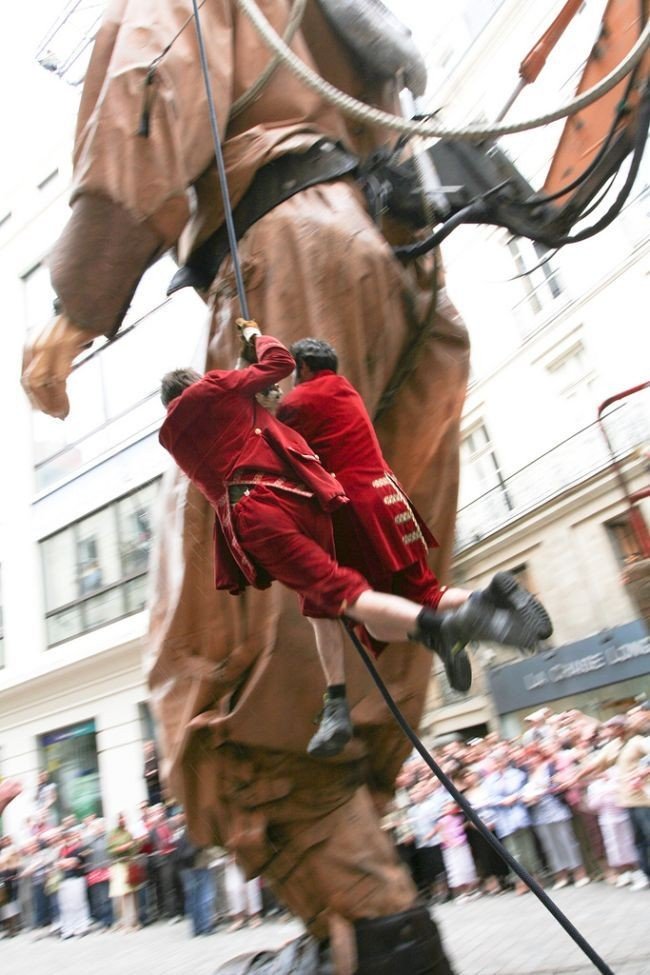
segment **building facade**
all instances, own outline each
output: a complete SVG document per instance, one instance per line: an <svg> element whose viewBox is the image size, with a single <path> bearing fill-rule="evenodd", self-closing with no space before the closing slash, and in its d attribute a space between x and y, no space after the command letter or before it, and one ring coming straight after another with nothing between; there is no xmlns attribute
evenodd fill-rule
<svg viewBox="0 0 650 975"><path fill-rule="evenodd" d="M581 659L597 656L596 684L587 680L582 692L560 680L540 678L535 695L525 689L536 666L498 647L481 647L474 655L476 678L473 695L462 701L442 684L432 691L427 726L432 736L456 732L469 736L492 726L514 735L526 710L543 701L561 710L569 698L603 719L649 692L650 663L642 620L648 582L633 576L642 556L630 522L629 507L611 463L614 453L631 492L650 485L646 448L650 440L650 390L613 404L602 416L612 453L597 422L598 405L607 398L650 379L650 336L647 329L650 259L647 212L650 205L650 157L647 152L628 203L613 225L593 238L553 253L500 229L470 227L457 230L443 246L448 288L469 328L472 342L472 375L463 418L461 454L462 467L454 571L456 583L481 587L495 571L509 569L545 601L556 627L539 671L559 675L572 660L579 671ZM506 1L495 5L481 33L471 38L463 3L448 13L452 35L465 28L466 54L458 66L439 67L435 91L428 94L428 108L441 107L444 120L458 124L495 118L518 82L518 65L563 4L519 4ZM534 117L570 98L597 32L604 4L586 2L533 86L523 92L508 116L516 120ZM500 144L534 187L541 187L560 131L557 126L500 140ZM635 654L634 676L598 657L601 640L612 659ZM437 37L437 48L446 51L444 34Z"/></svg>
<svg viewBox="0 0 650 975"><path fill-rule="evenodd" d="M163 413L158 394L161 375L171 367L201 362L206 316L201 300L187 292L170 301L164 294L175 265L165 258L143 278L118 341L97 340L69 381L70 415L64 423L31 411L19 383L23 343L32 331L42 328L52 313L52 292L43 260L66 220L70 177L67 141L58 166L48 157L10 195L0 220L0 272L4 316L13 326L3 332L2 385L2 449L10 463L0 492L0 568L2 612L0 634L0 775L19 778L25 791L5 812L4 829L20 834L33 811L38 771L47 769L58 790L57 815L103 813L111 822L121 810L133 811L145 796L143 743L154 736L146 689L147 574L157 514L157 497L168 460L156 437Z"/></svg>

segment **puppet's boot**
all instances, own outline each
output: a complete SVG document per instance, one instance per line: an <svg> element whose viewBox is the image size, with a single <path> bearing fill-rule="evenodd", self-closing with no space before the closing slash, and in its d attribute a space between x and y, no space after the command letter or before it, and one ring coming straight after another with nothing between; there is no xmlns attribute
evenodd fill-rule
<svg viewBox="0 0 650 975"><path fill-rule="evenodd" d="M307 751L312 757L323 758L335 756L341 752L345 746L352 738L353 728L347 701L344 697L331 697L326 694L324 706L320 719L318 729L308 744Z"/></svg>
<svg viewBox="0 0 650 975"><path fill-rule="evenodd" d="M445 664L448 676L455 660L461 659L462 649L470 640L492 641L534 652L540 640L550 637L553 628L549 616L540 602L523 588L510 573L497 573L486 590L475 592L457 609L441 614L425 608L419 615L415 637L440 654Z"/></svg>
<svg viewBox="0 0 650 975"><path fill-rule="evenodd" d="M476 594L482 599L485 605L511 611L517 618L519 625L525 630L525 642L519 645L526 649L531 649L529 643L547 639L552 635L553 627L550 617L541 602L518 583L514 575L507 572L500 572L495 575L486 589Z"/></svg>
<svg viewBox="0 0 650 975"><path fill-rule="evenodd" d="M351 936L350 952L346 951L343 970L361 975L453 975L436 926L423 906L418 906L404 912L374 919L365 919L349 925ZM333 975L342 968L332 959L338 952L326 943L320 943L307 934L277 951L251 954L234 959L218 969L218 975Z"/></svg>
<svg viewBox="0 0 650 975"><path fill-rule="evenodd" d="M356 922L355 927L357 947L357 966L354 975L444 975L454 975L444 950L438 929L425 907L417 906L401 913L374 919L366 919Z"/></svg>
<svg viewBox="0 0 650 975"><path fill-rule="evenodd" d="M539 641L549 638L553 631L551 620L542 604L530 593L522 587L510 573L497 573L486 589L474 592L462 606L447 615L442 624L442 629L450 640L480 640L491 641L533 652L538 648Z"/></svg>

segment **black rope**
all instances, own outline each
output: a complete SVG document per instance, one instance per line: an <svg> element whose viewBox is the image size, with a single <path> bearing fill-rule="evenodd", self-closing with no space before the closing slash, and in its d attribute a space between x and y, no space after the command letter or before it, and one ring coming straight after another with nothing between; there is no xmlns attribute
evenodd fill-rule
<svg viewBox="0 0 650 975"><path fill-rule="evenodd" d="M200 59L209 111L210 120L222 198L229 245L242 317L248 320L250 317L239 257L231 203L213 95L211 89L209 72L198 8L197 0L193 0L194 19L199 49Z"/></svg>
<svg viewBox="0 0 650 975"><path fill-rule="evenodd" d="M352 622L346 619L344 623L348 634L375 684L396 721L413 746L479 832L508 865L523 881L564 929L600 972L604 975L615 975L608 966L539 884L517 861L485 825L477 813L429 753L402 714L365 649L354 632Z"/></svg>

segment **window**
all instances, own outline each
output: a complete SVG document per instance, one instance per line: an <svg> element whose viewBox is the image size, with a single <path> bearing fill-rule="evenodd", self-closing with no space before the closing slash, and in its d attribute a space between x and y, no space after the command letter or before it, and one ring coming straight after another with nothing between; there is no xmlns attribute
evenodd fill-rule
<svg viewBox="0 0 650 975"><path fill-rule="evenodd" d="M551 251L543 245L524 238L514 237L509 240L507 245L515 265L517 277L514 283L525 296L515 303L514 309L524 336L537 327L536 317L552 302L561 296L563 291L557 270L552 263Z"/></svg>
<svg viewBox="0 0 650 975"><path fill-rule="evenodd" d="M583 342L578 342L560 358L547 366L548 372L563 403L563 412L567 431L586 426L595 420L598 403L596 371L591 367Z"/></svg>
<svg viewBox="0 0 650 975"><path fill-rule="evenodd" d="M641 544L634 530L629 512L624 512L605 523L605 528L619 564L623 567L638 561L642 558Z"/></svg>
<svg viewBox="0 0 650 975"><path fill-rule="evenodd" d="M497 458L486 427L481 422L467 433L461 443L461 456L459 514L456 529L457 545L464 546L478 541L505 521L515 506L501 472Z"/></svg>
<svg viewBox="0 0 650 975"><path fill-rule="evenodd" d="M164 416L158 393L161 376L168 370L190 362L204 329L204 305L195 294L187 292L174 297L173 302L164 295L175 268L171 258L166 257L157 262L143 277L125 318L121 338L114 342L97 341L70 375L67 386L70 403L70 414L64 423L35 411L32 415L37 490L41 491L62 480L117 446L154 428ZM40 264L23 277L27 334L33 337L51 317L53 293L46 268Z"/></svg>
<svg viewBox="0 0 650 975"><path fill-rule="evenodd" d="M463 438L461 446L461 507L473 500L487 494L493 494L498 508L502 510L504 505L510 511L513 507L486 426L480 423Z"/></svg>
<svg viewBox="0 0 650 975"><path fill-rule="evenodd" d="M156 480L40 542L45 587L48 645L52 646L144 608L149 554L152 536L153 509L160 483Z"/></svg>
<svg viewBox="0 0 650 975"><path fill-rule="evenodd" d="M102 806L95 721L91 719L75 725L55 730L40 736L39 745L41 769L48 772L49 781L54 787L55 802L52 813L53 824L70 815L74 815L79 822L91 814L102 816Z"/></svg>

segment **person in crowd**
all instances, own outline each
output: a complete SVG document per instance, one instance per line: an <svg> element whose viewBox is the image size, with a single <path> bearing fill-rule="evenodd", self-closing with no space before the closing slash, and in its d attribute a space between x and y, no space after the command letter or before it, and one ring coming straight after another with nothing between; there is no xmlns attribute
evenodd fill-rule
<svg viewBox="0 0 650 975"><path fill-rule="evenodd" d="M406 762L397 775L395 793L383 822L384 827L391 832L399 855L408 870L417 885L416 870L416 844L411 812L411 798L409 790L417 781L416 771L412 762Z"/></svg>
<svg viewBox="0 0 650 975"><path fill-rule="evenodd" d="M144 758L143 775L147 791L149 805L154 806L162 803L162 789L159 772L158 761L155 744L153 740L147 740L144 744Z"/></svg>
<svg viewBox="0 0 650 975"><path fill-rule="evenodd" d="M37 788L35 799L36 812L41 823L46 827L52 827L57 825L59 820L57 807L58 793L56 783L52 781L47 770L39 771Z"/></svg>
<svg viewBox="0 0 650 975"><path fill-rule="evenodd" d="M541 869L533 834L530 812L521 795L529 777L526 772L512 763L507 747L502 746L493 755L493 770L486 776L486 791L495 814L495 828L497 835L513 858L533 876L539 876ZM518 877L515 883L515 892L519 895L526 894L530 888Z"/></svg>
<svg viewBox="0 0 650 975"><path fill-rule="evenodd" d="M110 860L110 875L109 892L114 908L114 915L117 919L116 928L127 931L136 930L138 926L135 890L138 885L132 885L129 876L130 866L134 863L137 850L137 843L128 828L124 814L120 813L115 827L109 835L108 844L108 852Z"/></svg>
<svg viewBox="0 0 650 975"><path fill-rule="evenodd" d="M109 929L113 923L113 909L109 890L110 886L110 858L105 823L102 818L95 818L92 823L86 841L88 854L87 871L87 884L91 915L95 923L102 929Z"/></svg>
<svg viewBox="0 0 650 975"><path fill-rule="evenodd" d="M597 815L586 803L586 784L576 780L576 773L589 750L585 744L584 725L576 723L576 735L567 735L561 714L557 723L558 737L549 739L539 745L543 752L553 763L561 793L571 811L573 828L580 850L580 855L588 876L592 879L602 879L606 873L605 850ZM597 734L597 725L594 730Z"/></svg>
<svg viewBox="0 0 650 975"><path fill-rule="evenodd" d="M631 889L635 891L647 889L650 885L650 798L641 773L641 763L650 753L650 711L644 708L635 708L626 715L624 735L621 739L609 742L589 760L583 764L580 776L588 777L593 771L615 766L618 773L617 780L619 788L618 797L619 805L629 811L640 868L632 880Z"/></svg>
<svg viewBox="0 0 650 975"><path fill-rule="evenodd" d="M466 822L467 837L480 881L482 891L489 894L500 894L505 888L509 870L503 859L470 821ZM473 765L462 771L458 787L472 807L481 817L483 822L494 836L496 823L496 813L492 805L486 785Z"/></svg>
<svg viewBox="0 0 650 975"><path fill-rule="evenodd" d="M21 868L21 858L19 850L10 836L0 837L0 924L6 937L13 937L18 933L20 922L20 914L18 880Z"/></svg>
<svg viewBox="0 0 650 975"><path fill-rule="evenodd" d="M591 780L586 791L586 803L597 815L605 846L607 866L607 881L619 887L624 886L632 882L634 874L639 868L632 826L629 811L618 804L618 773L615 767L611 767Z"/></svg>
<svg viewBox="0 0 650 975"><path fill-rule="evenodd" d="M185 827L185 819L180 811L168 817L164 806L158 805L150 811L150 833L156 853L155 861L157 866L157 896L160 915L173 924L181 920L185 915L183 886L181 875L181 869L177 856L177 848Z"/></svg>
<svg viewBox="0 0 650 975"><path fill-rule="evenodd" d="M567 886L572 875L575 887L582 887L589 883L573 828L571 810L563 796L561 786L556 777L557 773L554 760L548 757L541 745L533 744L527 748L527 765L529 777L521 792L522 798L529 808L533 826L542 846L546 859L555 881L553 889L557 890Z"/></svg>
<svg viewBox="0 0 650 975"><path fill-rule="evenodd" d="M18 877L18 898L20 910L21 930L32 930L35 926L35 915L33 889L33 876L35 865L40 854L38 839L31 837L22 845L21 854L21 865Z"/></svg>
<svg viewBox="0 0 650 975"><path fill-rule="evenodd" d="M41 834L34 842L37 851L30 857L27 868L31 879L31 890L34 927L38 930L49 928L53 926L59 915L57 894L52 889L53 878L56 874L56 862L58 858L57 845L58 835L51 831Z"/></svg>
<svg viewBox="0 0 650 975"><path fill-rule="evenodd" d="M60 919L60 935L63 940L77 936L84 936L88 931L90 924L86 883L86 867L88 859L88 852L79 829L74 827L65 834L63 844L60 849L57 865L61 875L58 892Z"/></svg>
<svg viewBox="0 0 650 975"><path fill-rule="evenodd" d="M552 733L548 724L548 720L552 713L549 707L541 707L524 718L526 725L526 729L522 736L522 744L527 746L534 743L538 743L542 741Z"/></svg>
<svg viewBox="0 0 650 975"><path fill-rule="evenodd" d="M448 798L443 804L437 824L437 828L441 843L443 860L449 888L458 904L472 897L480 895L478 877L467 836L464 819L459 808L454 800Z"/></svg>
<svg viewBox="0 0 650 975"><path fill-rule="evenodd" d="M185 824L177 844L176 858L180 868L183 886L186 916L189 916L193 936L208 935L214 930L215 912L215 879L210 867L213 860L219 851L209 847L199 848L192 843Z"/></svg>
<svg viewBox="0 0 650 975"><path fill-rule="evenodd" d="M437 780L428 775L411 788L410 792L412 801L411 812L411 819L415 840L415 858L414 863L416 884L421 894L427 899L434 898L444 900L449 894L438 824L447 795Z"/></svg>
<svg viewBox="0 0 650 975"><path fill-rule="evenodd" d="M234 856L230 855L227 860L225 877L227 897L231 922L228 932L234 932L245 926L256 927L262 923L262 903L261 888L259 876L247 881L236 861Z"/></svg>

